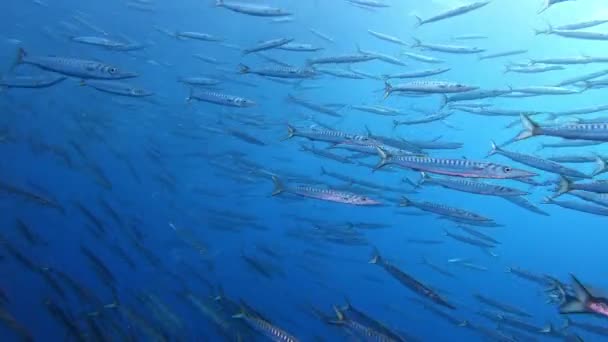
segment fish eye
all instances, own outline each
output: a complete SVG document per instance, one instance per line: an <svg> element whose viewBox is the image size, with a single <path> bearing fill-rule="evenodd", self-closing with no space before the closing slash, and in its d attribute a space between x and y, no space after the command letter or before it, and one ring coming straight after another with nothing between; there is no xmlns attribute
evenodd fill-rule
<svg viewBox="0 0 608 342"><path fill-rule="evenodd" d="M118 70L114 67L111 67L109 70L109 73L113 74Z"/></svg>
<svg viewBox="0 0 608 342"><path fill-rule="evenodd" d="M511 172L512 170L512 168L508 167L503 167L503 171L509 173L507 172Z"/></svg>

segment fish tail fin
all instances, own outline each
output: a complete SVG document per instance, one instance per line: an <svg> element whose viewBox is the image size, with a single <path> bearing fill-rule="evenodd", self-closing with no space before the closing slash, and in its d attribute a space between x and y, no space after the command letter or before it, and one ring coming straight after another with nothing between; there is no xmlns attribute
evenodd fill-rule
<svg viewBox="0 0 608 342"><path fill-rule="evenodd" d="M247 66L243 64L239 64L239 73L244 74L246 74L250 72L250 68Z"/></svg>
<svg viewBox="0 0 608 342"><path fill-rule="evenodd" d="M393 130L395 130L400 124L401 123L397 120L393 120Z"/></svg>
<svg viewBox="0 0 608 342"><path fill-rule="evenodd" d="M384 99L387 99L390 95L393 89L392 85L387 81L389 80L385 80L384 95Z"/></svg>
<svg viewBox="0 0 608 342"><path fill-rule="evenodd" d="M556 192L553 196L553 198L559 197L560 196L572 190L572 182L566 178L562 176L560 178L558 187Z"/></svg>
<svg viewBox="0 0 608 342"><path fill-rule="evenodd" d="M447 104L449 103L449 97L445 94L441 94L440 109L440 110L444 109Z"/></svg>
<svg viewBox="0 0 608 342"><path fill-rule="evenodd" d="M187 98L186 99L186 103L190 103L194 99L193 95L194 93L194 89L192 88L189 89L189 94Z"/></svg>
<svg viewBox="0 0 608 342"><path fill-rule="evenodd" d="M403 207L407 207L411 205L412 202L406 197L404 196L403 195L400 203L399 206Z"/></svg>
<svg viewBox="0 0 608 342"><path fill-rule="evenodd" d="M224 1L222 0L216 0L215 5L219 7L223 6L224 5Z"/></svg>
<svg viewBox="0 0 608 342"><path fill-rule="evenodd" d="M491 148L487 155L488 157L493 155L500 151L500 149L492 139L491 141Z"/></svg>
<svg viewBox="0 0 608 342"><path fill-rule="evenodd" d="M284 192L285 190L284 186L280 179L276 176L272 176L272 179L274 184L274 188L272 194L272 196L276 196Z"/></svg>
<svg viewBox="0 0 608 342"><path fill-rule="evenodd" d="M545 0L545 2L543 6L537 13L538 14L540 14L547 10L551 5L551 4L550 0Z"/></svg>
<svg viewBox="0 0 608 342"><path fill-rule="evenodd" d="M469 326L469 324L468 320L464 320L460 322L456 325L459 327L465 327Z"/></svg>
<svg viewBox="0 0 608 342"><path fill-rule="evenodd" d="M561 314L576 313L587 313L590 311L587 307L588 303L593 297L589 292L575 276L571 274L573 282L573 286L575 294L575 298L567 298L565 302L561 305L559 309Z"/></svg>
<svg viewBox="0 0 608 342"><path fill-rule="evenodd" d="M376 145L376 149L378 154L380 158L380 160L374 168L374 170L378 170L388 164L390 160L390 154L380 147Z"/></svg>
<svg viewBox="0 0 608 342"><path fill-rule="evenodd" d="M336 313L336 318L332 320L329 320L327 321L329 324L340 325L344 323L345 319L344 313L338 307L334 305L333 308L335 315Z"/></svg>
<svg viewBox="0 0 608 342"><path fill-rule="evenodd" d="M521 140L523 140L533 136L538 135L539 126L533 121L527 115L522 113L521 116L521 120L523 127L523 129L515 138L516 141Z"/></svg>
<svg viewBox="0 0 608 342"><path fill-rule="evenodd" d="M372 256L368 262L370 264L381 264L382 262L382 257L381 257L377 248L374 248L372 252Z"/></svg>
<svg viewBox="0 0 608 342"><path fill-rule="evenodd" d="M420 175L421 176L417 183L416 182L416 187L419 187L424 184L430 180L430 176L426 173L425 172L421 172Z"/></svg>
<svg viewBox="0 0 608 342"><path fill-rule="evenodd" d="M546 334L550 334L554 332L555 332L555 330L552 324L550 323L540 329L540 333Z"/></svg>
<svg viewBox="0 0 608 342"><path fill-rule="evenodd" d="M321 173L320 173L322 176L327 174L327 172L323 166L321 168Z"/></svg>
<svg viewBox="0 0 608 342"><path fill-rule="evenodd" d="M594 177L598 175L603 173L608 172L608 164L605 159L598 155L596 155L596 159L595 161L597 166L595 170L593 172L591 176Z"/></svg>
<svg viewBox="0 0 608 342"><path fill-rule="evenodd" d="M294 127L289 124L287 124L287 136L280 140L283 141L290 139L295 136L296 131L295 127Z"/></svg>
<svg viewBox="0 0 608 342"><path fill-rule="evenodd" d="M570 318L566 317L565 319L562 327L561 330L565 330L569 328L571 324L571 322Z"/></svg>
<svg viewBox="0 0 608 342"><path fill-rule="evenodd" d="M412 48L416 48L421 46L422 42L418 39L414 37L412 37L413 42L414 41L411 45Z"/></svg>
<svg viewBox="0 0 608 342"><path fill-rule="evenodd" d="M19 65L24 63L24 59L27 55L27 53L25 49L21 47L19 47L16 54L15 59L12 64L10 68L10 70L12 70Z"/></svg>
<svg viewBox="0 0 608 342"><path fill-rule="evenodd" d="M85 79L81 79L79 83L80 86L86 86L87 84Z"/></svg>
<svg viewBox="0 0 608 342"><path fill-rule="evenodd" d="M419 16L415 15L414 17L416 21L415 26L416 27L420 27L423 23L423 21Z"/></svg>

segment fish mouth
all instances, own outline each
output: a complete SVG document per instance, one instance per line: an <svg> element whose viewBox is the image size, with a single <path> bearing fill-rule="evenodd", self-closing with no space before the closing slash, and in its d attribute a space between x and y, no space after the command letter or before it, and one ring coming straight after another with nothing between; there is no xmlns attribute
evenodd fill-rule
<svg viewBox="0 0 608 342"><path fill-rule="evenodd" d="M114 78L116 79L121 79L132 78L139 77L139 74L134 72L125 72L118 75Z"/></svg>
<svg viewBox="0 0 608 342"><path fill-rule="evenodd" d="M532 172L520 170L515 174L513 178L529 178L539 176L539 174Z"/></svg>

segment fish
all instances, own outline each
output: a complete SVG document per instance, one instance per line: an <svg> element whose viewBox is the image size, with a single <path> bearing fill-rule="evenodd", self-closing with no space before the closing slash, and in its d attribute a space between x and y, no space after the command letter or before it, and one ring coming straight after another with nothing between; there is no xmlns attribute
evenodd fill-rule
<svg viewBox="0 0 608 342"><path fill-rule="evenodd" d="M53 86L63 81L68 78L62 75L39 75L35 76L5 76L0 79L0 89L7 88L45 88Z"/></svg>
<svg viewBox="0 0 608 342"><path fill-rule="evenodd" d="M98 61L72 58L67 57L43 56L29 56L24 49L20 48L16 65L23 64L30 64L45 70L55 72L67 76L88 79L111 79L116 80L137 77L137 73L122 70L115 66Z"/></svg>
<svg viewBox="0 0 608 342"><path fill-rule="evenodd" d="M531 155L514 152L506 150L497 146L495 142L491 140L491 149L487 156L499 154L504 156L512 160L535 168L541 170L561 175L578 178L589 178L589 176L577 170L566 167L556 162Z"/></svg>
<svg viewBox="0 0 608 342"><path fill-rule="evenodd" d="M583 202L576 201L571 201L557 200L553 198L549 197L545 197L543 204L553 204L565 208L588 213L601 216L608 216L608 207L593 205Z"/></svg>
<svg viewBox="0 0 608 342"><path fill-rule="evenodd" d="M280 67L268 67L256 69L252 68L240 63L239 68L240 68L239 72L242 74L256 74L261 76L281 78L296 79L304 79L311 78L317 75L314 69L310 68L302 68Z"/></svg>
<svg viewBox="0 0 608 342"><path fill-rule="evenodd" d="M457 178L438 178L429 176L426 172L421 172L421 177L418 182L418 186L426 184L437 185L446 188L471 193L483 195L506 197L515 196L522 196L530 193L523 191L513 188L488 183L480 182Z"/></svg>
<svg viewBox="0 0 608 342"><path fill-rule="evenodd" d="M374 251L373 255L369 262L371 264L375 264L381 267L400 283L417 294L435 303L447 308L454 310L456 307L448 302L433 290L410 275L404 272L395 266L387 262L381 257L377 251Z"/></svg>
<svg viewBox="0 0 608 342"><path fill-rule="evenodd" d="M455 240L474 246L486 249L491 249L496 247L496 245L492 243L490 243L484 240L471 238L471 237L458 234L452 233L446 230L444 232L445 236L447 236Z"/></svg>
<svg viewBox="0 0 608 342"><path fill-rule="evenodd" d="M527 87L519 88L515 88L511 91L514 93L530 94L537 95L559 95L578 94L585 90L572 89L560 87L546 86L529 86Z"/></svg>
<svg viewBox="0 0 608 342"><path fill-rule="evenodd" d="M179 39L190 39L208 42L219 42L223 41L223 39L208 33L197 32L187 31L177 31L179 32L175 32L174 36Z"/></svg>
<svg viewBox="0 0 608 342"><path fill-rule="evenodd" d="M412 125L423 124L438 121L442 121L446 118L452 115L452 112L438 112L440 113L432 114L428 115L419 119L403 120L393 120L393 128L397 128L398 126L407 125Z"/></svg>
<svg viewBox="0 0 608 342"><path fill-rule="evenodd" d="M392 36L386 34L371 30L367 30L368 33L373 36L381 40L393 43L400 45L405 46L408 44L396 37Z"/></svg>
<svg viewBox="0 0 608 342"><path fill-rule="evenodd" d="M316 36L327 42L331 43L335 43L335 40L327 35L323 33L318 30L311 28L308 30Z"/></svg>
<svg viewBox="0 0 608 342"><path fill-rule="evenodd" d="M492 1L479 1L459 6L448 10L444 12L423 20L420 17L416 16L415 17L417 21L417 26L421 26L427 24L451 18L465 14L481 8L489 4Z"/></svg>
<svg viewBox="0 0 608 342"><path fill-rule="evenodd" d="M190 93L187 99L188 102L194 100L212 103L223 106L243 108L255 106L257 104L252 100L237 96L203 90L196 90L191 88Z"/></svg>
<svg viewBox="0 0 608 342"><path fill-rule="evenodd" d="M542 126L533 121L526 114L521 114L521 120L523 127L523 131L518 134L514 139L516 141L523 140L535 136L541 135L559 137L567 139L585 140L604 141L608 141L608 122L604 123L593 123L589 124L581 123L570 123L546 126Z"/></svg>
<svg viewBox="0 0 608 342"><path fill-rule="evenodd" d="M277 49L281 50L299 52L313 52L320 51L324 49L323 47L316 47L310 44L300 43L295 43L291 42L293 43L288 43L278 47Z"/></svg>
<svg viewBox="0 0 608 342"><path fill-rule="evenodd" d="M608 317L608 299L601 297L594 297L589 291L573 274L571 274L572 282L575 293L574 297L567 298L565 302L560 305L559 310L560 314L593 314L605 317Z"/></svg>
<svg viewBox="0 0 608 342"><path fill-rule="evenodd" d="M478 56L478 60L496 59L496 58L513 56L527 53L529 51L526 49L517 49L515 50L511 50L498 52L489 54L481 55Z"/></svg>
<svg viewBox="0 0 608 342"><path fill-rule="evenodd" d="M481 53L485 51L485 49L477 47L473 47L457 45L435 44L428 43L424 43L419 40L415 38L411 38L415 41L411 46L413 48L421 48L427 50L446 53L459 54L474 54Z"/></svg>
<svg viewBox="0 0 608 342"><path fill-rule="evenodd" d="M299 185L291 187L286 187L278 177L272 175L272 179L274 183L274 189L271 196L276 196L285 192L294 194L299 196L326 201L346 204L358 206L376 206L381 205L381 202L375 200L362 195L359 195L354 193L310 186L304 185Z"/></svg>
<svg viewBox="0 0 608 342"><path fill-rule="evenodd" d="M495 308L501 311L516 315L522 317L532 317L532 315L524 311L517 307L507 304L499 302L492 298L479 294L475 294L474 297L480 302L487 305Z"/></svg>
<svg viewBox="0 0 608 342"><path fill-rule="evenodd" d="M347 316L346 312L352 312L353 310L349 303L347 309L341 309L334 306L334 311L336 314L336 319L327 319L326 321L331 324L340 326L345 328L352 334L361 338L377 341L406 341L379 323L358 311L351 316L356 316L351 318Z"/></svg>
<svg viewBox="0 0 608 342"><path fill-rule="evenodd" d="M550 35L555 35L566 38L578 39L583 40L604 41L608 41L608 33L593 32L589 31L571 30L559 30L549 27L544 33Z"/></svg>
<svg viewBox="0 0 608 342"><path fill-rule="evenodd" d="M438 68L434 69L431 69L412 71L404 73L392 74L383 75L383 79L388 80L392 79L415 78L419 78L432 76L441 74L447 72L451 70L451 68Z"/></svg>
<svg viewBox="0 0 608 342"><path fill-rule="evenodd" d="M232 317L236 319L242 319L254 330L271 341L282 342L296 342L300 341L299 339L265 319L261 315L249 308L246 310L244 302L239 313L233 315Z"/></svg>
<svg viewBox="0 0 608 342"><path fill-rule="evenodd" d="M254 46L243 50L243 54L247 55L251 53L263 51L280 47L293 41L295 39L293 38L279 38L275 39L268 40L261 42Z"/></svg>
<svg viewBox="0 0 608 342"><path fill-rule="evenodd" d="M552 6L557 4L566 2L567 1L574 1L572 0L544 0L544 4L542 8L537 12L537 14L541 14Z"/></svg>
<svg viewBox="0 0 608 342"><path fill-rule="evenodd" d="M565 177L561 176L559 182L558 189L553 197L555 198L560 196L573 190L579 190L591 192L596 193L608 193L608 180L601 180L584 183L577 182L573 182Z"/></svg>
<svg viewBox="0 0 608 342"><path fill-rule="evenodd" d="M440 59L430 56L423 55L409 52L403 52L402 54L410 58L421 62L433 64L444 63L444 61Z"/></svg>
<svg viewBox="0 0 608 342"><path fill-rule="evenodd" d="M377 56L372 55L360 54L352 54L350 55L340 55L324 57L312 58L307 60L307 64L311 66L317 64L345 64L358 63L365 62L377 59Z"/></svg>
<svg viewBox="0 0 608 342"><path fill-rule="evenodd" d="M421 210L437 214L437 215L444 216L453 217L469 221L492 221L491 219L487 218L475 213L461 209L440 204L429 202L417 202L410 200L406 197L403 196L401 201L399 205L401 207L414 207Z"/></svg>
<svg viewBox="0 0 608 342"><path fill-rule="evenodd" d="M235 12L252 16L265 17L279 17L290 16L293 14L291 12L278 8L262 5L248 3L236 2L221 0L216 0L216 7L222 7Z"/></svg>
<svg viewBox="0 0 608 342"><path fill-rule="evenodd" d="M80 84L82 86L88 86L100 91L111 94L116 95L131 97L147 97L152 96L155 94L152 92L144 89L127 83L113 81L101 80L82 80Z"/></svg>
<svg viewBox="0 0 608 342"><path fill-rule="evenodd" d="M522 196L510 196L508 197L501 197L504 199L516 205L534 213L545 216L549 216L550 215L546 212L542 210L530 202L529 200Z"/></svg>
<svg viewBox="0 0 608 342"><path fill-rule="evenodd" d="M385 99L394 92L416 93L425 94L435 94L458 93L473 91L479 88L475 86L471 86L453 82L441 81L413 81L406 83L397 84L393 85L386 81L385 82L384 97Z"/></svg>
<svg viewBox="0 0 608 342"><path fill-rule="evenodd" d="M295 95L288 94L288 99L290 102L311 110L334 117L342 117L342 115L337 111L329 107L313 103L305 99L294 96Z"/></svg>
<svg viewBox="0 0 608 342"><path fill-rule="evenodd" d="M504 73L512 72L529 74L536 73L542 73L550 71L562 70L566 69L560 65L547 65L535 64L533 65L509 65L505 66Z"/></svg>
<svg viewBox="0 0 608 342"><path fill-rule="evenodd" d="M391 6L379 0L345 0L352 4L365 7L376 8L386 8Z"/></svg>
<svg viewBox="0 0 608 342"><path fill-rule="evenodd" d="M380 148L377 148L380 159L375 169L379 169L387 165L393 165L418 171L452 176L472 178L490 178L499 179L522 178L533 177L538 174L531 172L493 163L482 162L465 159L451 159L415 156L392 156Z"/></svg>
<svg viewBox="0 0 608 342"><path fill-rule="evenodd" d="M195 76L191 77L182 77L178 79L178 81L189 85L198 86L214 86L219 85L222 81L216 79L205 77L198 77Z"/></svg>

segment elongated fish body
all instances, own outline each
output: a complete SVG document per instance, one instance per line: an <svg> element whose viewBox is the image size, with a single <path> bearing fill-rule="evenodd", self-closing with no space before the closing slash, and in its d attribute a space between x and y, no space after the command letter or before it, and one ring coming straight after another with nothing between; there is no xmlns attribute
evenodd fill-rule
<svg viewBox="0 0 608 342"><path fill-rule="evenodd" d="M575 276L571 274L575 296L566 299L566 300L559 308L561 314L573 314L582 313L595 314L601 316L608 317L608 299L601 297L596 297L591 294Z"/></svg>
<svg viewBox="0 0 608 342"><path fill-rule="evenodd" d="M382 40L400 45L406 46L407 44L399 38L385 34L371 30L368 30L368 33L373 36L381 40Z"/></svg>
<svg viewBox="0 0 608 342"><path fill-rule="evenodd" d="M541 73L551 71L562 70L566 69L562 66L556 65L526 65L522 66L514 65L510 65L505 67L505 72L528 73Z"/></svg>
<svg viewBox="0 0 608 342"><path fill-rule="evenodd" d="M491 142L491 150L488 155L500 154L514 161L545 171L566 176L580 178L589 178L589 176L577 170L566 167L556 162L531 155L508 151L498 147L494 142Z"/></svg>
<svg viewBox="0 0 608 342"><path fill-rule="evenodd" d="M452 114L451 112L442 112L444 113L439 112L441 113L432 114L425 117L423 117L419 119L405 120L401 121L395 120L393 121L393 125L395 128L402 125L412 125L428 123L442 120L446 118Z"/></svg>
<svg viewBox="0 0 608 342"><path fill-rule="evenodd" d="M551 6L568 1L574 1L572 0L545 0L545 3L543 7L539 10L538 14L539 14L545 11L551 7Z"/></svg>
<svg viewBox="0 0 608 342"><path fill-rule="evenodd" d="M204 77L184 77L179 79L180 82L185 83L190 85L203 86L214 86L220 84L221 82L220 80Z"/></svg>
<svg viewBox="0 0 608 342"><path fill-rule="evenodd" d="M357 54L355 55L344 55L336 56L322 57L310 59L306 62L310 65L321 64L347 64L364 62L373 60L378 58L372 55Z"/></svg>
<svg viewBox="0 0 608 342"><path fill-rule="evenodd" d="M479 88L475 86L470 86L458 83L442 81L414 81L410 82L393 85L387 82L385 84L385 98L394 92L422 93L427 94L437 94L458 93L472 91Z"/></svg>
<svg viewBox="0 0 608 342"><path fill-rule="evenodd" d="M602 20L593 20L576 23L559 26L553 27L553 29L560 30L578 30L586 28L588 28L600 25L606 23L608 23L608 20L604 19L600 19Z"/></svg>
<svg viewBox="0 0 608 342"><path fill-rule="evenodd" d="M337 148L360 152L372 155L377 153L377 146L394 155L419 155L418 153L411 151L396 148L383 144L379 141L371 140L361 140L349 139L336 144L330 148Z"/></svg>
<svg viewBox="0 0 608 342"><path fill-rule="evenodd" d="M596 193L584 191L576 190L574 191L570 191L569 193L570 195L578 197L586 201L594 203L601 206L608 207L608 194L606 193Z"/></svg>
<svg viewBox="0 0 608 342"><path fill-rule="evenodd" d="M427 77L440 74L447 72L451 70L451 68L435 68L437 69L432 69L413 71L405 73L393 74L385 75L383 79L393 79L414 78L418 78Z"/></svg>
<svg viewBox="0 0 608 342"><path fill-rule="evenodd" d="M608 33L592 32L573 30L550 30L546 33L550 34L557 35L562 37L569 38L585 40L595 40L604 41L608 40Z"/></svg>
<svg viewBox="0 0 608 342"><path fill-rule="evenodd" d="M309 130L298 129L288 124L288 136L283 140L289 139L295 136L300 137L306 138L313 141L322 141L332 143L340 143L349 139L353 139L353 135L343 132L334 130L324 129L307 129Z"/></svg>
<svg viewBox="0 0 608 342"><path fill-rule="evenodd" d="M61 82L67 78L67 77L60 75L56 75L52 75L30 76L7 76L0 78L0 88L43 88L52 86Z"/></svg>
<svg viewBox="0 0 608 342"><path fill-rule="evenodd" d="M555 86L561 87L563 86L575 84L579 82L583 82L591 80L608 74L608 70L602 70L600 71L581 75L561 81ZM589 83L585 83L586 88L593 88L593 85ZM601 109L604 110L606 109Z"/></svg>
<svg viewBox="0 0 608 342"><path fill-rule="evenodd" d="M246 313L241 313L232 317L243 319L251 328L265 337L270 341L279 342L298 342L299 340L284 330L257 316Z"/></svg>
<svg viewBox="0 0 608 342"><path fill-rule="evenodd" d="M337 111L325 106L313 103L301 98L296 97L290 94L288 96L288 100L298 105L311 110L334 117L342 117Z"/></svg>
<svg viewBox="0 0 608 342"><path fill-rule="evenodd" d="M260 43L253 47L249 48L243 50L243 54L250 54L250 53L262 51L277 48L293 41L295 39L291 38L278 38L276 39L268 40Z"/></svg>
<svg viewBox="0 0 608 342"><path fill-rule="evenodd" d="M461 54L468 54L481 53L485 51L485 49L474 47L455 45L435 44L423 43L419 40L414 38L414 44L412 44L412 48L421 48L433 51L448 53Z"/></svg>
<svg viewBox="0 0 608 342"><path fill-rule="evenodd" d="M308 30L316 36L330 43L334 43L335 42L334 39L316 29L311 28Z"/></svg>
<svg viewBox="0 0 608 342"><path fill-rule="evenodd" d="M480 60L493 59L503 57L518 55L527 53L529 51L526 49L519 49L517 50L512 50L494 53L484 55L480 55L478 59Z"/></svg>
<svg viewBox="0 0 608 342"><path fill-rule="evenodd" d="M278 49L287 51L304 52L313 52L322 50L325 48L320 47L316 47L310 44L300 43L288 43L276 48Z"/></svg>
<svg viewBox="0 0 608 342"><path fill-rule="evenodd" d="M485 240L492 243L496 245L500 244L501 243L490 236L481 232L481 231L475 228L469 227L465 225L459 225L459 228L464 231L471 235L472 235L480 239Z"/></svg>
<svg viewBox="0 0 608 342"><path fill-rule="evenodd" d="M452 233L448 231L445 231L445 235L455 240L477 247L491 249L497 247L493 244L479 239L472 238L468 236Z"/></svg>
<svg viewBox="0 0 608 342"><path fill-rule="evenodd" d="M348 192L324 188L320 188L304 185L299 185L287 188L286 188L276 176L273 176L273 181L275 186L272 195L275 196L285 192L291 193L300 196L324 201L340 203L358 206L377 206L381 204L380 202L361 195Z"/></svg>
<svg viewBox="0 0 608 342"><path fill-rule="evenodd" d="M498 97L504 95L509 94L514 90L508 89L496 89L492 90L476 90L459 94L453 95L445 98L445 103L455 102L460 101L467 101L483 99L488 98Z"/></svg>
<svg viewBox="0 0 608 342"><path fill-rule="evenodd" d="M418 184L420 185L425 184L437 185L442 187L464 192L472 193L476 194L494 196L518 196L527 195L528 193L517 189L488 183L472 181L464 179L454 178L443 178L429 177L425 172L421 173L421 178Z"/></svg>
<svg viewBox="0 0 608 342"><path fill-rule="evenodd" d="M571 89L559 87L543 86L529 86L531 87L518 88L511 90L515 93L519 93L539 95L563 95L576 94L581 93L581 90Z"/></svg>
<svg viewBox="0 0 608 342"><path fill-rule="evenodd" d="M379 8L386 8L391 6L383 2L376 0L346 0L352 4L358 5L366 7Z"/></svg>
<svg viewBox="0 0 608 342"><path fill-rule="evenodd" d="M126 83L113 81L99 80L84 80L80 83L83 85L89 86L97 90L111 94L132 97L145 97L154 95L154 93L146 90Z"/></svg>
<svg viewBox="0 0 608 342"><path fill-rule="evenodd" d="M222 41L222 39L218 37L214 36L210 34L198 32L184 31L180 32L176 32L175 35L178 38L184 38L197 40L211 42L217 42Z"/></svg>
<svg viewBox="0 0 608 342"><path fill-rule="evenodd" d="M393 332L383 324L377 320L371 317L367 314L355 308L348 302L347 305L339 309L334 307L339 320L345 318L359 324L363 327L367 327L367 330L372 334L376 333L377 336L371 339L375 341L405 341L399 336ZM361 331L365 333L365 330Z"/></svg>
<svg viewBox="0 0 608 342"><path fill-rule="evenodd" d="M394 278L403 285L419 295L420 295L440 305L451 309L455 309L455 307L449 303L433 290L393 265L388 263L376 253L368 263L379 265Z"/></svg>
<svg viewBox="0 0 608 342"><path fill-rule="evenodd" d="M522 125L524 129L519 135L514 138L516 141L526 139L530 137L540 135L560 137L567 139L604 141L608 141L608 122L602 123L592 123L588 124L582 123L569 123L561 125L540 126L529 118L528 116L521 114Z"/></svg>
<svg viewBox="0 0 608 342"><path fill-rule="evenodd" d="M608 207L593 205L580 201L571 201L557 200L552 198L546 197L544 203L549 204L554 204L564 208L571 209L577 211L584 212L596 215L603 216L608 216Z"/></svg>
<svg viewBox="0 0 608 342"><path fill-rule="evenodd" d="M412 59L422 62L426 63L435 64L444 63L444 61L440 59L434 57L417 54L408 52L403 52L402 54Z"/></svg>
<svg viewBox="0 0 608 342"><path fill-rule="evenodd" d="M514 306L494 300L494 299L479 294L475 294L474 297L480 302L498 309L501 311L510 313L518 316L525 317L532 317L530 314Z"/></svg>
<svg viewBox="0 0 608 342"><path fill-rule="evenodd" d="M284 67L279 66L273 67L267 67L255 69L249 67L245 65L241 64L240 67L240 73L244 74L251 73L263 76L281 78L298 79L302 79L311 78L317 75L315 70L311 68L306 68Z"/></svg>
<svg viewBox="0 0 608 342"><path fill-rule="evenodd" d="M279 8L276 8L263 5L258 5L249 3L233 2L232 1L216 0L216 6L225 8L235 12L253 16L268 17L276 17L289 16L293 14L291 13Z"/></svg>
<svg viewBox="0 0 608 342"><path fill-rule="evenodd" d="M363 50L360 48L358 48L359 52L362 54L376 57L377 60L385 62L391 64L401 66L405 66L406 64L402 61L395 57L385 54L377 52L371 51L367 51Z"/></svg>
<svg viewBox="0 0 608 342"><path fill-rule="evenodd" d="M256 105L255 101L250 100L237 96L215 92L210 91L200 90L191 89L190 95L187 99L188 101L195 100L211 103L224 106L244 108L245 107L250 107Z"/></svg>
<svg viewBox="0 0 608 342"><path fill-rule="evenodd" d="M123 71L116 67L111 65L96 61L63 57L43 56L28 56L24 49L20 49L18 61L19 64L28 64L36 66L42 69L59 73L68 76L89 79L122 79L136 77L137 73L127 72Z"/></svg>
<svg viewBox="0 0 608 342"><path fill-rule="evenodd" d="M576 57L566 57L550 58L534 59L530 59L530 63L535 64L558 64L569 65L584 64L588 64L593 62L593 57L585 56L580 56Z"/></svg>
<svg viewBox="0 0 608 342"><path fill-rule="evenodd" d="M446 216L453 217L466 220L475 221L491 221L491 219L482 216L475 213L471 212L461 209L439 204L428 202L415 202L403 197L400 206L403 207L414 207L424 211L433 213L442 216Z"/></svg>
<svg viewBox="0 0 608 342"><path fill-rule="evenodd" d="M485 6L491 2L489 1L480 1L465 5L454 8L424 20L416 16L417 21L417 26L420 26L426 24L435 22L462 15L480 8Z"/></svg>
<svg viewBox="0 0 608 342"><path fill-rule="evenodd" d="M361 111L366 112L377 114L379 115L394 116L402 114L399 110L395 109L378 106L355 105L354 106L353 104L350 108Z"/></svg>
<svg viewBox="0 0 608 342"><path fill-rule="evenodd" d="M539 208L530 202L529 200L522 196L509 196L507 197L503 197L503 198L511 203L527 210L534 213L545 216L549 216L549 214Z"/></svg>
<svg viewBox="0 0 608 342"><path fill-rule="evenodd" d="M591 155L587 156L583 155L565 155L563 156L559 156L549 157L548 159L556 162L563 163L582 163L593 162L598 158L595 156Z"/></svg>
<svg viewBox="0 0 608 342"><path fill-rule="evenodd" d="M358 74L351 71L339 69L316 68L315 68L315 70L323 74L329 75L340 78L351 79L366 79L363 76Z"/></svg>
<svg viewBox="0 0 608 342"><path fill-rule="evenodd" d="M453 159L439 158L420 156L392 156L381 149L377 149L381 159L376 167L377 169L391 164L397 165L401 167L423 172L453 176L472 178L504 179L533 177L538 174L535 173L517 169L507 166L492 163L475 161L467 159Z"/></svg>
<svg viewBox="0 0 608 342"><path fill-rule="evenodd" d="M124 43L103 37L91 36L76 36L71 38L71 40L78 43L90 45L103 47L111 49L118 48L126 45Z"/></svg>

